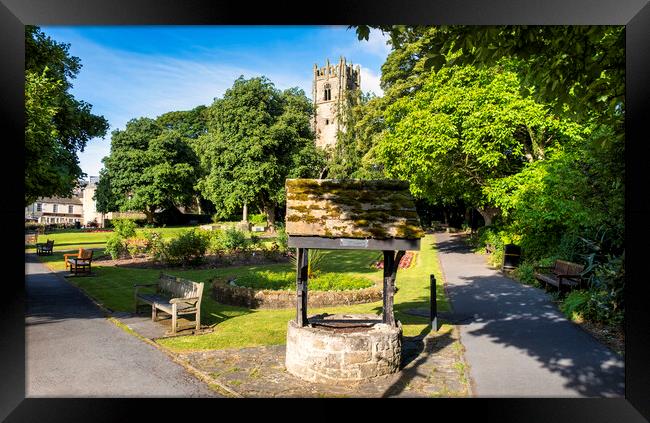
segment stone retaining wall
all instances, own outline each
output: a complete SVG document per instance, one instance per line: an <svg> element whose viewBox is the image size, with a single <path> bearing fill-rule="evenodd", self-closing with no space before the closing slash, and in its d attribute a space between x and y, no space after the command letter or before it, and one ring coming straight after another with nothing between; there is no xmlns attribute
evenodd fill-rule
<svg viewBox="0 0 650 423"><path fill-rule="evenodd" d="M299 327L292 319L288 324L285 364L288 372L305 380L318 383L341 384L364 380L397 372L400 366L402 338L402 328L400 323L395 327L380 323L374 325L370 330L348 333L317 327Z"/></svg>
<svg viewBox="0 0 650 423"><path fill-rule="evenodd" d="M225 280L214 280L212 284L212 298L223 304L241 306L256 309L268 309L291 308L296 307L296 291L258 290L250 288L229 285ZM308 307L315 307L358 304L378 301L382 300L382 289L377 286L356 290L334 291L308 291Z"/></svg>

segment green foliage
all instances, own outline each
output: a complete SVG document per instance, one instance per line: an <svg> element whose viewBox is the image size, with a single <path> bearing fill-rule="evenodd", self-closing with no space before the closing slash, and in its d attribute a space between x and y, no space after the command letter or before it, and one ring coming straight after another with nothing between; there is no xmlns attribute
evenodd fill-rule
<svg viewBox="0 0 650 423"><path fill-rule="evenodd" d="M562 304L560 308L567 318L575 320L586 313L584 312L588 313L587 308L589 304L590 296L589 292L585 291L572 291L567 295Z"/></svg>
<svg viewBox="0 0 650 423"><path fill-rule="evenodd" d="M281 252L285 252L288 251L288 235L284 226L279 226L276 231L277 235L276 240L278 247Z"/></svg>
<svg viewBox="0 0 650 423"><path fill-rule="evenodd" d="M254 225L258 225L265 224L267 220L266 219L266 215L262 214L253 214L248 216L248 221Z"/></svg>
<svg viewBox="0 0 650 423"><path fill-rule="evenodd" d="M105 246L105 250L111 257L114 260L124 257L128 252L127 245L125 239L114 233L107 240Z"/></svg>
<svg viewBox="0 0 650 423"><path fill-rule="evenodd" d="M218 250L224 250L231 252L233 252L245 250L248 244L245 233L233 227L231 227L221 231L216 231L214 235L215 243L212 245L216 245Z"/></svg>
<svg viewBox="0 0 650 423"><path fill-rule="evenodd" d="M325 258L326 258L327 254L324 250L316 249L309 249L307 255L308 253L308 267L307 272L308 278L313 278L318 277L322 269L322 265ZM291 257L294 268L297 267L297 254Z"/></svg>
<svg viewBox="0 0 650 423"><path fill-rule="evenodd" d="M204 258L209 242L208 236L196 230L188 230L182 232L176 237L165 243L162 255L165 262L171 265L192 265L199 264Z"/></svg>
<svg viewBox="0 0 650 423"><path fill-rule="evenodd" d="M387 130L375 149L389 176L409 180L412 194L438 204L453 203L459 199L477 208L485 217L485 210L497 206L496 201L485 192L486 187L508 177L518 174L527 163L543 159L547 151L559 142L571 142L580 137L580 127L569 122L559 121L542 105L521 96L518 77L506 61L501 65L489 68L460 67L442 68L425 79L422 87L413 95L398 99L385 111Z"/></svg>
<svg viewBox="0 0 650 423"><path fill-rule="evenodd" d="M562 303L561 308L562 312L570 319L578 319L583 318L587 320L612 325L621 325L624 317L622 311L613 308L611 303L612 299L607 292L599 290L588 290L586 291L573 291L569 293Z"/></svg>
<svg viewBox="0 0 650 423"><path fill-rule="evenodd" d="M168 209L180 205L191 205L195 198L193 186L196 179L198 160L194 152L178 131L168 129L153 119L142 118L129 120L124 130L113 131L111 141L111 154L103 159L105 172L100 182L108 185L115 205L122 211L141 211L145 213L149 223L153 222L154 212L160 208Z"/></svg>
<svg viewBox="0 0 650 423"><path fill-rule="evenodd" d="M162 261L164 256L166 243L165 243L160 232L154 231L146 231L143 233L143 237L145 240L145 251L151 256L154 261Z"/></svg>
<svg viewBox="0 0 650 423"><path fill-rule="evenodd" d="M515 268L513 272L515 277L522 282L526 284L535 286L538 284L534 276L534 264L530 261L524 261L516 268Z"/></svg>
<svg viewBox="0 0 650 423"><path fill-rule="evenodd" d="M112 224L114 228L114 233L119 237L123 239L134 237L136 236L136 231L137 225L133 219L120 218L118 219L113 219Z"/></svg>
<svg viewBox="0 0 650 423"><path fill-rule="evenodd" d="M275 222L275 209L284 199L284 185L286 177L312 177L318 174L322 154L315 148L310 122L313 111L311 102L300 89L278 91L266 77L247 79L239 77L221 99L217 99L207 110L208 122L208 133L199 137L204 152L200 155L204 175L198 183L198 188L203 195L213 202L222 217L228 216L244 204L261 206L271 227Z"/></svg>
<svg viewBox="0 0 650 423"><path fill-rule="evenodd" d="M379 26L381 30L390 33L393 49L382 69L382 88L386 90L417 78L418 73L453 65L464 65L491 66L504 57L515 59L519 67L519 73L524 76L522 88L541 102L553 105L557 113L566 113L573 117L581 118L595 115L604 120L614 119L622 122L625 88L625 26L619 26L455 26L426 26L408 27L401 25ZM357 33L360 39L369 37L368 26L357 26Z"/></svg>
<svg viewBox="0 0 650 423"><path fill-rule="evenodd" d="M281 273L269 271L260 271L256 272L250 272L242 276L236 278L235 283L237 286L246 287L257 289L282 290L291 290L295 289L295 273L289 272L285 273ZM317 291L337 291L357 289L361 289L373 286L373 282L369 279L363 277L336 273L326 273L309 280L308 284L310 290Z"/></svg>
<svg viewBox="0 0 650 423"><path fill-rule="evenodd" d="M36 26L25 25L25 98L26 102L25 139L26 165L25 172L25 206L34 201L37 197L56 196L69 196L79 179L84 175L80 167L77 152L83 150L90 139L103 136L108 128L108 123L105 118L91 113L92 106L86 102L78 100L69 92L72 87L71 79L75 78L82 67L79 58L69 55L69 44L59 43L49 37Z"/></svg>

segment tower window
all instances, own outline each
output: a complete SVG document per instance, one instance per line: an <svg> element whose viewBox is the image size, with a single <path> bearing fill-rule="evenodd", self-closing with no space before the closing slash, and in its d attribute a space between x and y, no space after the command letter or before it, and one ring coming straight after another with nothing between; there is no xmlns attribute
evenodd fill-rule
<svg viewBox="0 0 650 423"><path fill-rule="evenodd" d="M69 214L73 214L73 207L74 206L70 205L68 207L68 212Z"/></svg>
<svg viewBox="0 0 650 423"><path fill-rule="evenodd" d="M326 119L325 122L326 125L330 124L329 123L329 119Z"/></svg>
<svg viewBox="0 0 650 423"><path fill-rule="evenodd" d="M53 213L57 213L58 211L58 206L59 205L55 204L53 206Z"/></svg>
<svg viewBox="0 0 650 423"><path fill-rule="evenodd" d="M331 100L331 89L330 84L325 84L324 87L324 100L327 101L327 100Z"/></svg>

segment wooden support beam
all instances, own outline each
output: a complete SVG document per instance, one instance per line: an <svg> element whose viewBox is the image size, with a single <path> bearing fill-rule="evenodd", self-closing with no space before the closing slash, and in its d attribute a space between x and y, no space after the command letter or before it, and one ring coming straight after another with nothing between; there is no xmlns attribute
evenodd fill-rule
<svg viewBox="0 0 650 423"><path fill-rule="evenodd" d="M384 274L383 297L383 312L382 319L383 323L388 324L392 326L396 326L396 322L394 316L394 298L396 274L398 269L399 263L405 254L403 250L397 252L385 250L384 253Z"/></svg>
<svg viewBox="0 0 650 423"><path fill-rule="evenodd" d="M302 327L308 325L307 314L307 300L308 290L307 286L308 282L308 248L297 248L297 265L296 274L297 280L296 323Z"/></svg>

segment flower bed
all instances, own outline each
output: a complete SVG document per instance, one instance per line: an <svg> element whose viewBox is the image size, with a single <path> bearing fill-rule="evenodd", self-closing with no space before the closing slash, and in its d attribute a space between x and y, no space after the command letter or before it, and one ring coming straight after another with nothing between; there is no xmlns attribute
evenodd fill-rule
<svg viewBox="0 0 650 423"><path fill-rule="evenodd" d="M415 253L409 251L405 253L405 254L402 258L399 264L399 269L405 269L410 267L415 257ZM374 263L374 266L379 269L383 269L384 268L384 264L383 260L381 260Z"/></svg>

